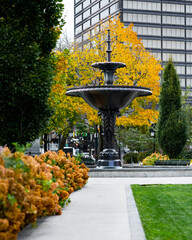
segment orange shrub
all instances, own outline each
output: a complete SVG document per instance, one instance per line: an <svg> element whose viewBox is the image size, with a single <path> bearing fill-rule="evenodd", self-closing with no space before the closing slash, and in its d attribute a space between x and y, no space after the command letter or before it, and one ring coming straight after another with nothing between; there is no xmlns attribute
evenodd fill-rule
<svg viewBox="0 0 192 240"><path fill-rule="evenodd" d="M70 202L69 195L75 190L79 189L85 185L88 179L88 173L89 169L83 164L80 165L75 159L65 155L61 150L57 153L49 151L39 156L31 157L19 152L11 153L9 149L6 147L0 151L0 231L0 240L13 240L17 238L17 233L27 224L35 222L38 216L39 217L56 214L57 215L61 214L62 207Z"/></svg>
<svg viewBox="0 0 192 240"><path fill-rule="evenodd" d="M154 162L157 160L169 160L169 157L167 155L163 155L159 153L153 153L149 156L148 156L142 161L143 165L154 165Z"/></svg>

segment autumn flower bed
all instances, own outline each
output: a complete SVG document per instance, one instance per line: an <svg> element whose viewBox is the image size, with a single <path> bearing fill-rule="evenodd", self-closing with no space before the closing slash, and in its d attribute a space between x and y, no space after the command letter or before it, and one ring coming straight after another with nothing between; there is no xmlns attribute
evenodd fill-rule
<svg viewBox="0 0 192 240"><path fill-rule="evenodd" d="M144 160L143 158L142 164L145 165L154 165L155 161L159 160L163 161L165 160L169 160L169 157L167 155L163 155L159 153L153 153L149 156L147 156Z"/></svg>
<svg viewBox="0 0 192 240"><path fill-rule="evenodd" d="M30 223L34 223L38 217L41 217L55 214L60 216L62 207L70 202L69 195L74 191L83 187L86 183L88 179L88 168L83 164L79 165L79 162L69 156L66 156L64 152L60 151L57 153L49 151L39 156L32 157L20 152L11 153L8 148L3 148L0 153L0 240L15 240L19 231L26 225Z"/></svg>

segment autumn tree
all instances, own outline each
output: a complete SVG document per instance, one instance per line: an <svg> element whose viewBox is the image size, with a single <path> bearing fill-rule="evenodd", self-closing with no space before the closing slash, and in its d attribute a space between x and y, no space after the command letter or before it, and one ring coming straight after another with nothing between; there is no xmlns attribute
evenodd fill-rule
<svg viewBox="0 0 192 240"><path fill-rule="evenodd" d="M153 123L157 122L158 116L158 112L155 108L158 102L160 89L159 82L159 73L161 69L160 62L156 60L154 56L144 48L141 40L137 38L137 33L132 30L133 24L125 28L123 23L121 23L119 18L115 18L110 21L108 26L102 25L100 32L95 32L94 36L87 36L90 41L88 45L82 49L75 45L70 57L72 65L69 70L73 73L74 81L71 86L78 85L100 85L104 84L104 78L103 74L100 70L92 68L91 64L95 62L101 62L106 61L106 45L107 29L110 29L112 41L112 61L117 62L122 62L126 64L126 68L117 69L115 85L133 85L151 88L153 95L151 96L135 99L126 109L121 111L122 116L117 119L117 125L127 127L132 126L136 126L140 127L144 126L150 126L152 121ZM85 109L88 113L88 120L92 122L97 116L96 111L92 109L86 104ZM94 119L90 119L91 118L94 116Z"/></svg>
<svg viewBox="0 0 192 240"><path fill-rule="evenodd" d="M86 119L91 126L99 125L101 121L97 114L97 111L90 107L80 98L69 97L65 95L66 89L71 87L90 84L93 85L102 85L104 82L104 77L102 72L96 69L91 67L92 63L97 62L106 61L106 39L108 26L104 26L100 33L96 32L93 37L88 36L90 41L91 47L85 47L83 50L74 45L69 54L65 51L56 53L57 69L51 96L50 101L53 108L55 108L55 113L50 124L50 128L60 132L63 136L67 137L70 129L76 126L77 122ZM123 69L117 70L115 84L120 85L134 85L147 87L151 88L153 94L152 96L136 99L131 105L121 112L123 116L117 119L117 124L124 127L135 126L141 127L146 126L150 126L150 122L156 122L158 117L158 111L154 108L158 102L159 90L159 77L158 75L161 68L160 64L150 52L146 51L141 41L137 38L137 34L132 29L132 25L127 28L126 29L119 19L112 19L109 26L111 31L112 41L112 61L121 62L126 63L127 67ZM152 107L148 109L147 104Z"/></svg>
<svg viewBox="0 0 192 240"><path fill-rule="evenodd" d="M65 145L65 143L70 131L72 131L74 127L78 129L79 123L86 124L86 117L85 112L88 113L85 109L86 105L82 99L72 98L65 95L67 88L73 84L75 84L75 77L72 71L70 71L71 66L73 63L71 62L69 50L67 48L62 52L57 51L55 54L55 61L57 62L56 67L55 77L53 82L50 96L49 101L51 107L54 111L46 131L48 133L51 131L55 131L61 138L60 144L59 148L62 149Z"/></svg>
<svg viewBox="0 0 192 240"><path fill-rule="evenodd" d="M10 146L12 142L17 142L21 144L35 140L44 129L47 121L52 113L48 104L48 97L50 92L54 71L54 64L51 53L61 32L60 29L64 23L61 19L63 8L62 0L32 0L28 1L14 0L1 0L0 33L0 71L1 75L0 86L1 91L0 98L0 124L1 128L0 135L0 145L8 144Z"/></svg>
<svg viewBox="0 0 192 240"><path fill-rule="evenodd" d="M160 146L166 155L173 159L177 157L181 152L185 145L187 140L187 123L183 110L182 112L181 97L181 91L180 82L175 69L173 65L172 60L170 59L164 70L163 77L162 87L160 97L160 104L159 102L160 109L160 113L158 123L158 141Z"/></svg>

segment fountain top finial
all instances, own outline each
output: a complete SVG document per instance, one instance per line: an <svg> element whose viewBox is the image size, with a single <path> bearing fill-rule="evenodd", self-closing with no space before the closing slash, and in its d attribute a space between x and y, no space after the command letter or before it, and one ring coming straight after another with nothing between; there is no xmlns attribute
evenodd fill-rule
<svg viewBox="0 0 192 240"><path fill-rule="evenodd" d="M111 44L110 31L108 28L107 51L106 49L107 57L107 62L99 62L92 64L92 67L97 68L98 68L103 71L104 75L105 86L106 85L113 85L114 78L114 74L117 69L120 68L127 66L123 63L119 62L111 62L111 54L112 50L111 49Z"/></svg>
<svg viewBox="0 0 192 240"><path fill-rule="evenodd" d="M110 33L110 29L108 29L108 34L107 47L106 54L107 52L107 62L111 62L111 51L112 53L111 48L111 42Z"/></svg>

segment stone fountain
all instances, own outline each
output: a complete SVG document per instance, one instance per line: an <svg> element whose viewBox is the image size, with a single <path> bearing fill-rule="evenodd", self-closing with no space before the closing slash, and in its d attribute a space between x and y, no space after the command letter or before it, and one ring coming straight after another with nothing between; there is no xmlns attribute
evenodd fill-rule
<svg viewBox="0 0 192 240"><path fill-rule="evenodd" d="M105 85L91 86L85 86L70 88L67 90L66 95L70 96L79 97L83 98L92 108L98 110L98 114L102 117L103 133L103 151L99 153L99 158L97 164L97 168L121 168L121 161L118 152L114 149L115 137L115 125L116 117L120 115L120 110L126 107L137 97L147 96L153 94L149 88L133 86L123 86L113 85L115 71L119 68L126 67L125 63L115 62L111 62L111 49L110 32L108 29L107 52L107 62L99 62L92 64L92 67L97 68L103 71L104 75L104 79Z"/></svg>

